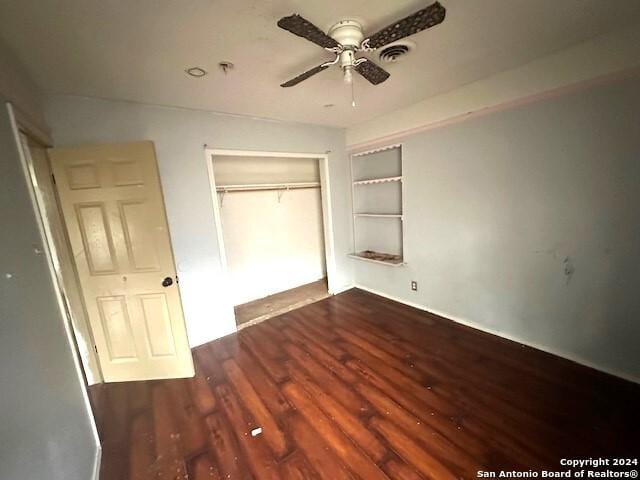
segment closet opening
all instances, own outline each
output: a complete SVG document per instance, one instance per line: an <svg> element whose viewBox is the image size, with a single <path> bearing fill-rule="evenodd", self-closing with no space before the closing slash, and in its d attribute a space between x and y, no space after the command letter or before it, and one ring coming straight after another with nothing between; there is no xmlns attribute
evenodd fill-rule
<svg viewBox="0 0 640 480"><path fill-rule="evenodd" d="M329 278L333 256L330 231L330 199L328 189L328 161L326 155L209 150L210 176L212 185L221 261L226 277L227 299L233 307L237 328L241 329L330 296Z"/></svg>

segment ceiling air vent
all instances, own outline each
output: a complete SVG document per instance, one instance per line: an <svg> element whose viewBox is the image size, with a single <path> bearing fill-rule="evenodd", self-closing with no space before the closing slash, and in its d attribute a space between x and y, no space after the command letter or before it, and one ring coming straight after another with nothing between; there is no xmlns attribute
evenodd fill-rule
<svg viewBox="0 0 640 480"><path fill-rule="evenodd" d="M411 42L406 41L404 42L397 42L390 45L386 46L380 50L379 55L379 59L384 63L393 63L398 61L402 57L406 55L410 52L415 48L415 44Z"/></svg>

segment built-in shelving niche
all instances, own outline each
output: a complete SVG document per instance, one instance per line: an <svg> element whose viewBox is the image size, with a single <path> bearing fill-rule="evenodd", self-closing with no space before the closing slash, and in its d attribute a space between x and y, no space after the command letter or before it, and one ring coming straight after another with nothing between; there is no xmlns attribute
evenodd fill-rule
<svg viewBox="0 0 640 480"><path fill-rule="evenodd" d="M351 160L352 184L353 192L354 252L348 256L361 260L392 266L404 265L403 248L403 198L402 153L400 144L371 151L352 155Z"/></svg>

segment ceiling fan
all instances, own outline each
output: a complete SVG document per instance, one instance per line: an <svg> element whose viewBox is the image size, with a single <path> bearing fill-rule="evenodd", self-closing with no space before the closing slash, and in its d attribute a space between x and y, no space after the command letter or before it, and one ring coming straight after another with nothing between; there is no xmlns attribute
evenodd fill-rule
<svg viewBox="0 0 640 480"><path fill-rule="evenodd" d="M331 27L327 34L297 13L280 19L277 23L279 27L316 44L337 56L334 59L323 63L309 70L282 84L281 87L291 87L330 67L339 63L343 71L343 76L345 83L351 84L353 80L353 69L372 84L377 85L387 80L390 75L387 71L365 57L356 58L356 52L370 52L393 42L417 33L441 23L445 19L446 10L438 1L384 28L372 35L365 37L361 24L354 20L342 20Z"/></svg>

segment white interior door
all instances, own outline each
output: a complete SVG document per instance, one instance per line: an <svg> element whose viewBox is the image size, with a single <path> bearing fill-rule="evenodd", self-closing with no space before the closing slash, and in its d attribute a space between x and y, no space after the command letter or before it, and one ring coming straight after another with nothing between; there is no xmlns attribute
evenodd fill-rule
<svg viewBox="0 0 640 480"><path fill-rule="evenodd" d="M51 150L51 160L61 205L104 378L107 382L193 376L194 370L184 322L173 257L153 145L150 141L124 144L57 148Z"/></svg>

